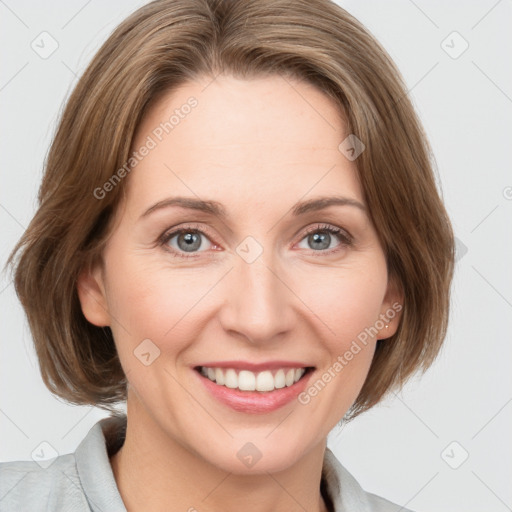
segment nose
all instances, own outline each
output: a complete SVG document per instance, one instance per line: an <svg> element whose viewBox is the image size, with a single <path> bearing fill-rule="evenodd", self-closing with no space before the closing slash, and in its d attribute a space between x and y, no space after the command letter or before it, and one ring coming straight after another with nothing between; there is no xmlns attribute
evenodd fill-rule
<svg viewBox="0 0 512 512"><path fill-rule="evenodd" d="M249 264L240 257L235 261L234 267L225 280L223 292L225 299L219 313L219 319L224 330L232 335L236 334L254 344L268 344L281 338L285 333L289 332L294 322L293 315L293 300L294 296L286 284L286 277L281 267L269 258L264 257L265 252L255 261Z"/></svg>

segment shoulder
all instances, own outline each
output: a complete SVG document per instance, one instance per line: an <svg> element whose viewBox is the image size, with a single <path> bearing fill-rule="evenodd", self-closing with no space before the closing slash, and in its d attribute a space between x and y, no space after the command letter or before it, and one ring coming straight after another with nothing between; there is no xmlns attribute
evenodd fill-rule
<svg viewBox="0 0 512 512"><path fill-rule="evenodd" d="M365 491L350 473L338 460L332 451L327 448L325 453L323 471L323 477L326 480L328 492L332 500L335 512L348 512L354 510L361 512L413 512L404 507L379 496Z"/></svg>
<svg viewBox="0 0 512 512"><path fill-rule="evenodd" d="M91 428L74 453L62 455L50 460L40 461L17 461L0 463L0 512L38 511L97 512L127 512L118 491L109 460L109 454L116 451L124 439L126 417L113 416L99 421Z"/></svg>
<svg viewBox="0 0 512 512"><path fill-rule="evenodd" d="M50 461L45 461L41 465L37 462L31 461L0 462L0 511L5 512L24 510L30 510L36 512L40 510L89 510L78 476L74 454L65 454L57 457Z"/></svg>

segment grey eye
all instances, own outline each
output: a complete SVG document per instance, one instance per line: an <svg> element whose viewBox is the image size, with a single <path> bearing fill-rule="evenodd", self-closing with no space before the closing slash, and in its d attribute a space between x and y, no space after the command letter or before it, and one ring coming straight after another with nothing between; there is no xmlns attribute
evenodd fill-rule
<svg viewBox="0 0 512 512"><path fill-rule="evenodd" d="M193 252L198 251L202 247L203 243L202 236L206 239L205 235L197 231L187 230L183 230L170 235L167 243L174 249L183 252Z"/></svg>
<svg viewBox="0 0 512 512"><path fill-rule="evenodd" d="M315 233L307 236L309 248L316 250L323 250L329 248L331 240L331 236L330 233L322 233Z"/></svg>

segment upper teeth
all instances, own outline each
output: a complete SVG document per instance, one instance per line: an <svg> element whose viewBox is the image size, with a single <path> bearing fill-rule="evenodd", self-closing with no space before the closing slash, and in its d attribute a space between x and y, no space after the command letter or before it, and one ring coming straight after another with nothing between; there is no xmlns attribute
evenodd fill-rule
<svg viewBox="0 0 512 512"><path fill-rule="evenodd" d="M240 370L238 374L235 369L205 367L201 367L201 373L210 380L216 383L233 389L237 388L243 391L270 391L290 386L299 380L305 372L305 368L289 369L278 369L274 374L269 370L256 373L246 370Z"/></svg>

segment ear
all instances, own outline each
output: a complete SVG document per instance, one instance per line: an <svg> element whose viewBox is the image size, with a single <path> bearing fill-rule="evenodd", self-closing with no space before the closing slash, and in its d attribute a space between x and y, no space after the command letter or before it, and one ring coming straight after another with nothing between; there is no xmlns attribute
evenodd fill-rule
<svg viewBox="0 0 512 512"><path fill-rule="evenodd" d="M110 316L106 297L103 273L103 266L101 260L97 259L96 261L87 263L82 269L78 277L76 285L82 311L86 319L94 325L101 327L110 325Z"/></svg>
<svg viewBox="0 0 512 512"><path fill-rule="evenodd" d="M379 319L376 323L377 324L379 332L376 338L381 340L389 338L397 332L398 327L402 313L403 307L404 296L402 288L395 277L389 277L387 289L381 308Z"/></svg>

